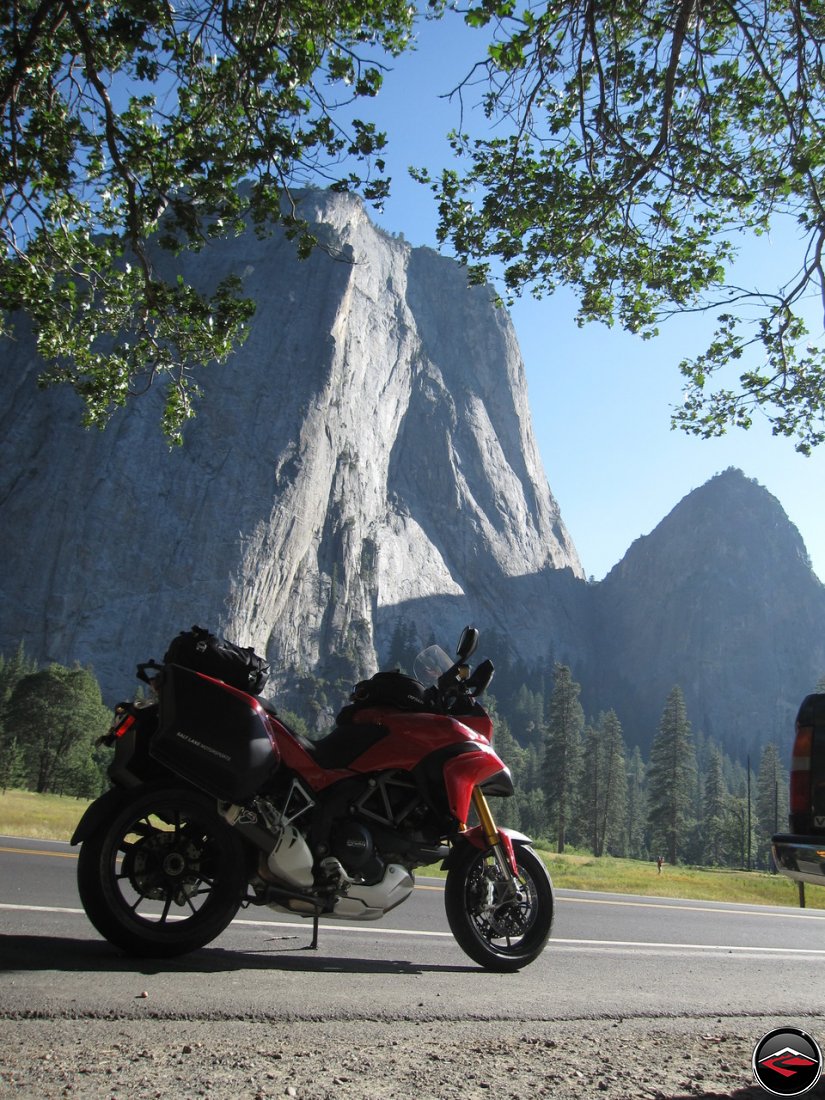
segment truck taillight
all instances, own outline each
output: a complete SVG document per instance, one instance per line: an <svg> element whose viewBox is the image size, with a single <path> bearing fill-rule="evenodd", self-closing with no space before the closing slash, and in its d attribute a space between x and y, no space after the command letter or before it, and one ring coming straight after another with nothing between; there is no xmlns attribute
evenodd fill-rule
<svg viewBox="0 0 825 1100"><path fill-rule="evenodd" d="M790 801L789 808L791 814L808 814L811 809L811 761L813 745L813 727L797 723L791 763L790 786Z"/></svg>

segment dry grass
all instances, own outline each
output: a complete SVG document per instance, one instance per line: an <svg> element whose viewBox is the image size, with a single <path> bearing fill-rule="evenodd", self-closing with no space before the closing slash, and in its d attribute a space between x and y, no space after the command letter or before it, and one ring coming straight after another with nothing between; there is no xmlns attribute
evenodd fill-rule
<svg viewBox="0 0 825 1100"><path fill-rule="evenodd" d="M89 801L85 799L17 790L0 791L0 833L4 835L43 839L69 840Z"/></svg>
<svg viewBox="0 0 825 1100"><path fill-rule="evenodd" d="M556 887L647 896L798 907L799 897L797 886L781 875L762 872L665 865L660 875L655 863L572 852L561 855L540 847L539 851L547 865ZM39 795L29 791L9 790L0 794L0 834L33 838L69 840L89 800L54 795ZM825 909L825 891L810 885L806 890L805 901L808 908ZM439 874L438 866L422 869L421 874Z"/></svg>
<svg viewBox="0 0 825 1100"><path fill-rule="evenodd" d="M764 872L665 864L660 875L655 862L650 862L579 854L561 855L544 850L541 854L546 862L555 887L687 899L789 906L799 906L799 892L796 884L781 875ZM805 892L806 908L825 909L825 891L809 885Z"/></svg>

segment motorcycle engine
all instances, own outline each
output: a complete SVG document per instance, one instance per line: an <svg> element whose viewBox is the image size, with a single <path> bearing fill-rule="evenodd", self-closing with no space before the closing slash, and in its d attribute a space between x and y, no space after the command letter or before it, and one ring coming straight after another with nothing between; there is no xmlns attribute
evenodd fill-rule
<svg viewBox="0 0 825 1100"><path fill-rule="evenodd" d="M380 881L384 871L384 862L376 851L372 834L366 826L358 822L344 821L335 824L332 834L332 851L348 873L368 883Z"/></svg>

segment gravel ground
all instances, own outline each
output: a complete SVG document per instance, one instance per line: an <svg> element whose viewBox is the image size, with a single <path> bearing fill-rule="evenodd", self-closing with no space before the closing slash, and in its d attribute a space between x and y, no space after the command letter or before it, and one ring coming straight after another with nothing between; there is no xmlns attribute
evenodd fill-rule
<svg viewBox="0 0 825 1100"><path fill-rule="evenodd" d="M534 1097L619 1100L729 1097L738 1100L765 1099L770 1095L752 1082L751 1059L755 1043L773 1027L791 1024L803 1028L824 1045L825 1016L791 1021L762 1018L654 1019L524 1022L513 1021L391 1020L316 1021L119 1019L3 1019L0 1052L0 1096L44 1100L80 1097L98 1100L164 1100L201 1097L252 1100L287 1097L309 1100L442 1100L452 1097L524 1100ZM822 1082L807 1097L825 1097Z"/></svg>

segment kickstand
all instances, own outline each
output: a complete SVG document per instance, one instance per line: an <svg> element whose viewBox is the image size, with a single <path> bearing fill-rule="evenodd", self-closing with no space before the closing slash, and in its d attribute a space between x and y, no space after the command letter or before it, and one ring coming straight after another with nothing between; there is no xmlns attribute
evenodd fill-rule
<svg viewBox="0 0 825 1100"><path fill-rule="evenodd" d="M306 949L311 950L318 950L319 918L318 913L313 916L313 933L312 940Z"/></svg>

